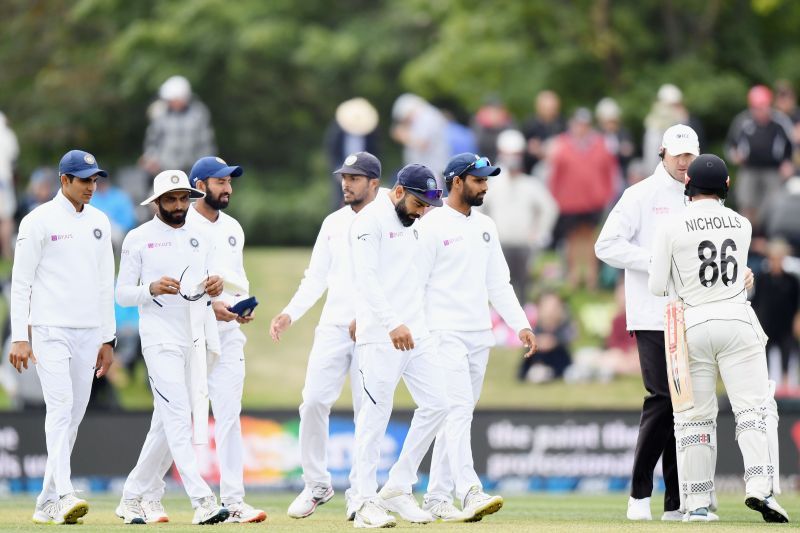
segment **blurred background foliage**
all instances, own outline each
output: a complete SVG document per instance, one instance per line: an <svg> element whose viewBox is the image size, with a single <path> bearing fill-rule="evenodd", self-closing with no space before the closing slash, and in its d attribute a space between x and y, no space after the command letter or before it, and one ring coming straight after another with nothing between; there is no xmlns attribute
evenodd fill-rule
<svg viewBox="0 0 800 533"><path fill-rule="evenodd" d="M312 242L328 204L327 164L322 153L322 136L339 102L358 94L370 99L380 112L385 176L400 163L399 148L388 139L391 104L398 95L409 90L448 108L464 121L490 93L501 97L520 120L532 112L535 92L548 87L560 93L566 112L579 105L593 106L602 96L614 96L623 107L625 123L639 139L643 120L660 84L670 82L680 86L689 109L703 121L713 148L721 141L732 117L745 106L746 89L754 83L771 84L777 77L800 82L800 2L789 0L581 0L435 0L301 0L173 0L4 0L0 22L0 107L21 140L20 174L25 177L35 165L54 164L67 149L78 146L93 151L107 168L134 164L140 154L146 121L145 111L163 80L174 74L184 74L211 111L221 156L248 168L236 206L252 244L307 244Z"/></svg>

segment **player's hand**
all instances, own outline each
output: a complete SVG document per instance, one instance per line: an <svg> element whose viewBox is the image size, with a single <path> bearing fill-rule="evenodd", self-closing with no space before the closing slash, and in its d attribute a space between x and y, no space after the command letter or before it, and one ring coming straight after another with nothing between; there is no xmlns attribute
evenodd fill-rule
<svg viewBox="0 0 800 533"><path fill-rule="evenodd" d="M277 342L280 341L280 335L291 325L292 321L290 316L285 313L281 313L273 318L270 325L270 335L273 340Z"/></svg>
<svg viewBox="0 0 800 533"><path fill-rule="evenodd" d="M156 296L164 294L178 294L180 287L180 282L172 277L164 276L158 280L150 283L149 288L151 295Z"/></svg>
<svg viewBox="0 0 800 533"><path fill-rule="evenodd" d="M220 276L214 275L208 278L205 282L205 290L208 295L214 297L218 296L222 293L223 289L223 280Z"/></svg>
<svg viewBox="0 0 800 533"><path fill-rule="evenodd" d="M350 337L353 342L356 342L356 321L354 318L349 325L348 331Z"/></svg>
<svg viewBox="0 0 800 533"><path fill-rule="evenodd" d="M217 321L230 322L237 319L238 315L232 312L227 308L229 307L227 303L222 301L212 301L212 307Z"/></svg>
<svg viewBox="0 0 800 533"><path fill-rule="evenodd" d="M410 350L414 348L414 342L410 329L404 325L401 325L389 332L389 335L395 348L402 351Z"/></svg>
<svg viewBox="0 0 800 533"><path fill-rule="evenodd" d="M744 281L745 289L748 291L752 289L754 285L754 275L752 271L749 267L745 267Z"/></svg>
<svg viewBox="0 0 800 533"><path fill-rule="evenodd" d="M239 324L245 324L249 323L253 321L255 317L255 313L254 311L249 314L249 315L244 317L240 316L237 315L236 320Z"/></svg>
<svg viewBox="0 0 800 533"><path fill-rule="evenodd" d="M519 339L528 350L524 355L525 358L531 357L537 350L536 337L531 329L526 328L520 331L519 335Z"/></svg>
<svg viewBox="0 0 800 533"><path fill-rule="evenodd" d="M113 347L108 344L102 344L99 350L96 365L96 377L99 378L104 377L113 363Z"/></svg>
<svg viewBox="0 0 800 533"><path fill-rule="evenodd" d="M32 351L30 343L26 341L17 341L11 343L11 346L9 354L9 361L20 374L23 368L27 370L29 359L32 363L36 363L37 361Z"/></svg>

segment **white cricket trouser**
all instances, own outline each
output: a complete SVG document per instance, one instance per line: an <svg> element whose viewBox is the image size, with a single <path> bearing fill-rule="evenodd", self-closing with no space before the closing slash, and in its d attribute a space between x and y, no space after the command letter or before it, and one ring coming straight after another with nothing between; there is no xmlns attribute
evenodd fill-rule
<svg viewBox="0 0 800 533"><path fill-rule="evenodd" d="M417 472L420 463L442 425L447 414L447 394L441 368L436 364L435 341L431 336L421 339L415 339L416 348L404 351L396 350L391 343L379 343L359 345L356 349L362 381L362 405L356 424L355 437L356 441L357 497L363 501L375 497L377 493L377 470L380 458L380 445L391 416L394 393L401 376L417 406L414 414L398 460L390 471L386 487L410 493L413 485L417 480Z"/></svg>
<svg viewBox="0 0 800 533"><path fill-rule="evenodd" d="M208 379L208 388L214 419L214 435L220 470L220 495L222 502L227 505L243 501L245 494L243 477L244 461L244 448L241 429L240 415L245 374L244 346L247 339L239 327L219 332L221 349L220 359L210 372Z"/></svg>
<svg viewBox="0 0 800 533"><path fill-rule="evenodd" d="M460 502L473 485L482 486L474 467L471 446L471 426L474 408L479 399L488 361L490 349L496 342L491 330L470 332L456 331L438 331L433 334L438 342L436 360L443 370L450 405L444 426L437 434L433 450L430 475L426 498L452 502L453 489Z"/></svg>
<svg viewBox="0 0 800 533"><path fill-rule="evenodd" d="M710 320L687 329L686 336L689 353L689 364L694 397L694 408L674 415L681 494L685 509L691 511L701 507L715 507L713 500L716 447L716 419L718 410L716 394L717 368L721 376L736 418L736 437L743 457L747 494L763 498L771 494L773 466L768 445L766 417L771 399L764 346L754 324L737 320Z"/></svg>
<svg viewBox="0 0 800 533"><path fill-rule="evenodd" d="M43 326L33 326L32 331L31 348L37 360L36 368L41 384L46 407L45 428L47 455L42 491L36 500L38 506L72 492L70 457L77 436L78 428L83 417L89 400L99 349L102 343L100 328L67 328Z"/></svg>
<svg viewBox="0 0 800 533"><path fill-rule="evenodd" d="M304 388L302 392L303 403L299 407L300 418L299 435L303 479L306 485L320 484L331 485L331 476L327 469L327 446L329 434L329 417L331 408L340 395L346 376L350 374L354 421L356 420L361 406L361 383L355 352L355 344L350 337L348 326L321 325L316 328L313 345L309 357ZM349 478L351 489L356 484L356 463L353 457Z"/></svg>
<svg viewBox="0 0 800 533"><path fill-rule="evenodd" d="M166 344L144 347L143 352L154 397L154 409L151 425L136 465L127 478L123 490L123 499L145 498L158 500L163 492L163 474L174 460L187 494L196 508L201 498L214 495L211 489L201 476L192 444L192 429L189 384L189 368L188 361L193 347ZM155 485L160 487L154 491Z"/></svg>

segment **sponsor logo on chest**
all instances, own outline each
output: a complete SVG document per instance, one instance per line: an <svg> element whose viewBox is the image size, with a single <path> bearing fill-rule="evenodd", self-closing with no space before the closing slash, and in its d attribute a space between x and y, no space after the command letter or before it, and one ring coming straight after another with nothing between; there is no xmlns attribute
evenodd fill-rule
<svg viewBox="0 0 800 533"><path fill-rule="evenodd" d="M52 234L49 239L53 242L61 241L66 240L73 239L73 234L69 233L70 234Z"/></svg>
<svg viewBox="0 0 800 533"><path fill-rule="evenodd" d="M404 231L394 232L390 231L388 234L389 238L392 239L398 238L402 237L405 233Z"/></svg>
<svg viewBox="0 0 800 533"><path fill-rule="evenodd" d="M667 215L671 212L670 207L666 206L656 206L652 207L652 213L655 215Z"/></svg>
<svg viewBox="0 0 800 533"><path fill-rule="evenodd" d="M446 248L447 247L456 243L464 240L463 236L460 235L455 237L446 239L443 240L443 244Z"/></svg>
<svg viewBox="0 0 800 533"><path fill-rule="evenodd" d="M147 248L150 249L155 249L160 248L169 247L173 246L171 241L166 241L164 242L148 242L147 244Z"/></svg>

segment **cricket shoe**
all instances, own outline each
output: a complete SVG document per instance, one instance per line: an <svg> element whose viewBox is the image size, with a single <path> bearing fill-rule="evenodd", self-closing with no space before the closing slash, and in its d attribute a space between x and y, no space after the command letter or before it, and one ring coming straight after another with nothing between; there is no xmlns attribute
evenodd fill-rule
<svg viewBox="0 0 800 533"><path fill-rule="evenodd" d="M354 528L388 528L395 527L396 521L394 517L390 515L380 506L372 501L366 500L359 508L356 512L354 518Z"/></svg>
<svg viewBox="0 0 800 533"><path fill-rule="evenodd" d="M228 510L230 514L225 523L255 523L264 521L267 517L266 512L260 509L256 509L243 501L237 503L233 503L225 506Z"/></svg>
<svg viewBox="0 0 800 533"><path fill-rule="evenodd" d="M60 497L58 501L59 510L56 516L54 523L59 524L75 524L79 522L79 519L86 515L89 509L88 504L85 500L77 497L75 491Z"/></svg>
<svg viewBox="0 0 800 533"><path fill-rule="evenodd" d="M348 489L345 494L346 504L346 515L347 521L353 521L355 517L355 514L358 509L359 505L358 500L354 495L354 491L352 489Z"/></svg>
<svg viewBox="0 0 800 533"><path fill-rule="evenodd" d="M288 516L294 518L299 519L307 517L314 513L317 507L329 501L335 495L331 485L317 484L318 485L306 486L290 505L287 511Z"/></svg>
<svg viewBox="0 0 800 533"><path fill-rule="evenodd" d="M169 518L161 501L159 500L142 500L141 505L144 515L146 523L169 523Z"/></svg>
<svg viewBox="0 0 800 533"><path fill-rule="evenodd" d="M444 522L464 522L472 516L463 512L454 506L451 502L444 500L424 498L422 508L426 511L430 513L436 518Z"/></svg>
<svg viewBox="0 0 800 533"><path fill-rule="evenodd" d="M687 512L684 516L682 520L684 522L706 522L719 521L719 516L712 512L706 507L700 507L700 508Z"/></svg>
<svg viewBox="0 0 800 533"><path fill-rule="evenodd" d="M146 516L139 499L122 499L115 510L115 514L124 521L124 524L146 524Z"/></svg>
<svg viewBox="0 0 800 533"><path fill-rule="evenodd" d="M765 522L774 523L785 523L789 522L788 514L777 501L771 493L769 496L763 499L755 496L748 496L745 501L746 506L761 513Z"/></svg>
<svg viewBox="0 0 800 533"><path fill-rule="evenodd" d="M639 499L631 497L629 497L626 519L636 521L648 521L652 520L652 516L650 508L650 504L651 498L649 497Z"/></svg>
<svg viewBox="0 0 800 533"><path fill-rule="evenodd" d="M59 514L60 509L58 500L49 500L40 505L37 504L32 519L33 522L37 524L56 524L56 519Z"/></svg>
<svg viewBox="0 0 800 533"><path fill-rule="evenodd" d="M498 495L489 495L482 491L480 486L474 485L469 490L464 498L462 508L467 517L465 521L470 522L477 522L487 515L494 514L502 508L504 501L502 497Z"/></svg>
<svg viewBox="0 0 800 533"><path fill-rule="evenodd" d="M430 513L422 509L412 494L406 493L399 490L384 487L378 494L379 500L378 504L387 511L399 514L402 519L414 523L427 523L435 521L435 517Z"/></svg>
<svg viewBox="0 0 800 533"><path fill-rule="evenodd" d="M671 511L665 511L661 517L661 521L683 521L685 514L679 510L673 510Z"/></svg>
<svg viewBox="0 0 800 533"><path fill-rule="evenodd" d="M195 509L192 523L196 525L209 525L224 522L229 516L229 511L224 507L217 504L216 497L212 495L201 499L199 504Z"/></svg>

